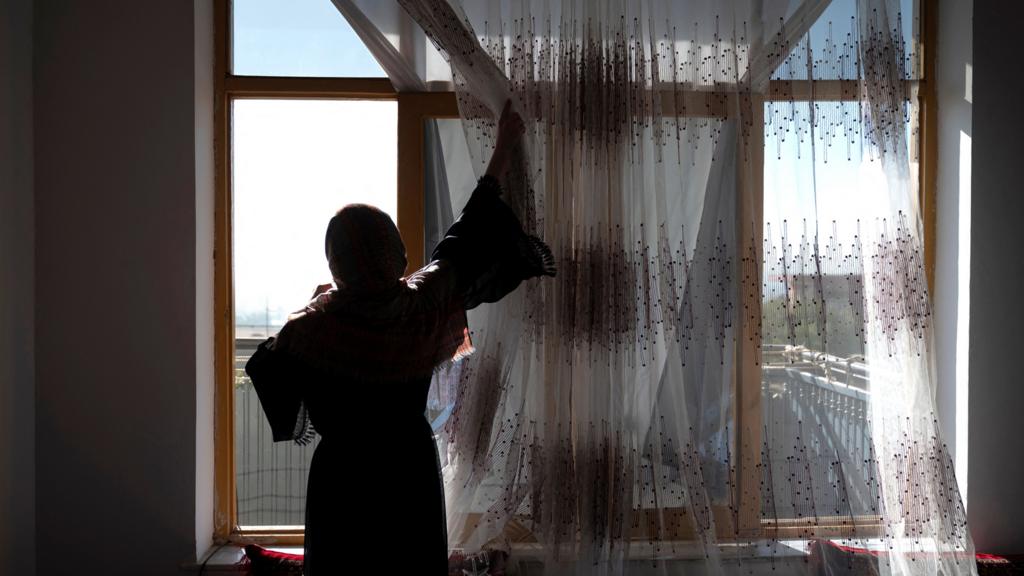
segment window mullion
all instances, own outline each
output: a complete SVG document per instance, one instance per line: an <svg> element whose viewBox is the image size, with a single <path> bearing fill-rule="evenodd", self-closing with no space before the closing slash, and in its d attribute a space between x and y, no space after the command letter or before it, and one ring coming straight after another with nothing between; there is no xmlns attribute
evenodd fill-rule
<svg viewBox="0 0 1024 576"><path fill-rule="evenodd" d="M761 260L763 220L764 97L753 93L740 95L738 133L736 230L737 234L737 314L733 416L735 424L734 443L735 464L734 471L735 532L737 536L756 535L761 529L761 452L763 431L761 405L761 271Z"/></svg>

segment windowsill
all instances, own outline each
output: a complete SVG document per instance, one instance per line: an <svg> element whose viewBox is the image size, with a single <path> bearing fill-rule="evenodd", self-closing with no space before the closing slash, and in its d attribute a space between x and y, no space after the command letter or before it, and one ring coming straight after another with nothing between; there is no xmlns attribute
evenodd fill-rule
<svg viewBox="0 0 1024 576"><path fill-rule="evenodd" d="M812 540L802 539L735 543L718 543L719 557L723 562L781 562L803 560L809 553ZM651 556L674 563L703 562L708 558L696 541L680 542L631 542L630 547L631 555L636 557L635 562L649 563ZM223 546L214 546L204 559L205 567L203 562L182 565L183 572L210 574L238 574L247 572L247 567L240 564L244 557L243 545L231 543ZM525 565L531 565L542 561L544 556L540 544L528 543L512 543L511 548L512 557ZM857 546L880 551L886 549L885 544L878 539L859 539L855 541L842 538L831 539L838 544ZM302 546L274 546L267 549L288 553L302 553Z"/></svg>
<svg viewBox="0 0 1024 576"><path fill-rule="evenodd" d="M718 543L719 556L723 561L745 559L776 560L786 558L804 558L809 552L809 540L787 540L774 542L768 541L756 543ZM629 546L630 554L639 562L649 562L652 555L656 558L681 562L694 560L705 561L707 556L698 543L693 541L679 542L671 542L665 541L656 543L632 541ZM540 544L513 543L511 547L513 557L527 562L533 559L540 559L544 556Z"/></svg>
<svg viewBox="0 0 1024 576"><path fill-rule="evenodd" d="M223 546L213 546L200 562L183 564L182 571L198 574L201 570L203 575L230 574L239 574L248 572L248 566L240 564L244 557L243 545L231 543ZM303 549L301 546L293 547L287 546L267 548L276 552L294 553L302 553Z"/></svg>
<svg viewBox="0 0 1024 576"><path fill-rule="evenodd" d="M780 561L788 559L801 559L807 555L809 541L803 540L786 541L774 543L756 544L718 544L722 561L737 560L747 560ZM203 575L230 574L239 574L247 572L247 566L239 564L244 558L243 546L234 543L223 546L211 548L203 562L188 564L182 567L183 571L197 574L202 570ZM668 553L671 548L670 543L661 543L657 546L662 552L659 556L673 562L704 561L706 556L695 542L678 543L672 555ZM512 544L512 556L519 561L528 564L541 561L543 555L539 544ZM650 552L651 544L631 543L631 553L638 555ZM279 552L292 553L302 553L302 546L276 546L268 549ZM650 562L650 559L636 558L635 562Z"/></svg>

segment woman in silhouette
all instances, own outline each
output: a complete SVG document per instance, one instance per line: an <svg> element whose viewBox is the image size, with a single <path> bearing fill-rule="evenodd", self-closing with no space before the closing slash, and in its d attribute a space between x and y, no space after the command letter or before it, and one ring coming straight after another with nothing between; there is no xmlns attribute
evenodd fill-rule
<svg viewBox="0 0 1024 576"><path fill-rule="evenodd" d="M263 342L246 366L277 441L307 442L319 435L308 478L305 538L305 574L315 576L346 573L356 565L439 575L447 573L447 545L443 488L432 430L424 414L433 369L472 351L464 311L482 302L493 302L514 290L523 279L555 273L550 253L540 240L525 235L517 218L502 200L497 178L507 170L523 131L523 120L506 104L499 121L496 147L486 171L460 216L434 251L429 265L404 278L406 252L396 226L384 212L367 205L348 205L337 212L326 229L325 252L336 287L319 286L310 304L292 316L276 337Z"/></svg>

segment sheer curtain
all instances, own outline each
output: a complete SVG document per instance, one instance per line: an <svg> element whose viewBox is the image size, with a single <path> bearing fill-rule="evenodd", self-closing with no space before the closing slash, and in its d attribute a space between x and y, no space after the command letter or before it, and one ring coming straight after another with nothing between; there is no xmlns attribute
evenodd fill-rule
<svg viewBox="0 0 1024 576"><path fill-rule="evenodd" d="M543 237L558 257L558 277L529 283L501 302L471 312L477 354L436 376L432 399L443 406L436 421L445 482L450 546L461 549L511 549L513 562L551 574L748 573L813 569L822 574L974 574L973 551L950 460L935 422L930 312L917 199L915 5L893 0L636 0L397 0L405 11L374 21L398 53L414 49L412 62L434 61L422 38L404 44L387 32L409 17L450 63L450 77L418 67L422 81L451 82L458 95L466 148L476 174L481 174L494 142L494 113L510 97L529 125L520 162L506 179L506 199L531 231ZM443 186L428 198L435 230L461 208L461 196ZM443 174L445 162L428 155L432 175ZM369 12L381 3L354 2Z"/></svg>

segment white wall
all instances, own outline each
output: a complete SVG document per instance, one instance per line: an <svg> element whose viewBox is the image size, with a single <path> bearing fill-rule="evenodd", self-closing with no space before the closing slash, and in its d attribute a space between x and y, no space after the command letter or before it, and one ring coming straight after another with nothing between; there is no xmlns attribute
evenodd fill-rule
<svg viewBox="0 0 1024 576"><path fill-rule="evenodd" d="M1 0L0 5L0 574L31 575L34 571L34 453L33 265L32 130L32 0Z"/></svg>
<svg viewBox="0 0 1024 576"><path fill-rule="evenodd" d="M213 3L208 0L194 0L195 19L195 84L194 88L195 108L195 202L196 226L195 249L196 273L195 287L196 291L195 313L196 331L196 488L195 515L196 557L200 558L212 544L214 496L214 436L213 431L215 394L214 357L214 210L213 105L214 79L213 52Z"/></svg>
<svg viewBox="0 0 1024 576"><path fill-rule="evenodd" d="M938 377L937 404L944 440L951 449L961 495L965 497L969 479L967 462L968 402L968 363L970 248L970 156L972 105L970 99L970 71L972 67L972 28L973 0L942 0L938 5L938 23L936 65L936 85L938 129L936 267L934 292L936 352Z"/></svg>
<svg viewBox="0 0 1024 576"><path fill-rule="evenodd" d="M1021 360L1024 356L1024 242L1024 183L1024 146L1020 143L1024 135L1024 76L1020 75L1019 50L1024 7L1018 2L983 2L974 4L973 39L973 97L970 321L968 514L972 533L979 551L1024 554L1024 384Z"/></svg>
<svg viewBox="0 0 1024 576"><path fill-rule="evenodd" d="M49 0L35 5L35 76L36 386L37 574L179 574L179 565L194 558L196 550L197 410L197 272L194 2L169 1L155 2Z"/></svg>

